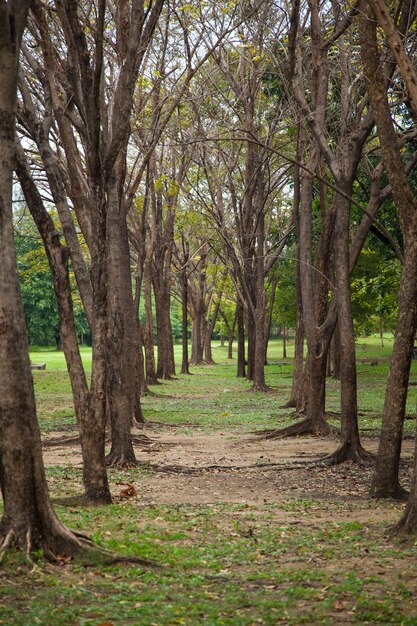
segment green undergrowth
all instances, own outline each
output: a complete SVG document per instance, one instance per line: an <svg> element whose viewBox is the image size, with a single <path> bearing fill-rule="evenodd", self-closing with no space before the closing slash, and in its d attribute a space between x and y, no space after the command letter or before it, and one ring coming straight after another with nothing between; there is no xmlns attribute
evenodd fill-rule
<svg viewBox="0 0 417 626"><path fill-rule="evenodd" d="M378 521L378 515L366 521L341 521L339 504L309 500L306 509L305 502L299 502L300 511L294 511L293 501L285 500L276 504L255 507L239 505L173 506L142 507L139 502L125 502L97 508L56 506L60 518L70 527L89 532L97 544L126 555L152 558L160 567L150 569L125 564L107 565L98 557L94 562L87 556L59 566L40 566L32 572L23 558L12 553L6 555L1 577L0 623L15 626L42 624L50 626L132 624L140 625L303 624L417 624L417 611L414 600L417 589L417 579L414 566L416 551L415 545L392 543L384 537L385 524ZM390 513L391 504L379 504L377 513L383 516ZM317 510L324 516L317 519Z"/></svg>
<svg viewBox="0 0 417 626"><path fill-rule="evenodd" d="M165 481L144 465L130 469L112 469L108 472L115 503L105 507L83 507L68 499L82 493L82 468L71 459L72 447L67 447L54 465L47 466L47 477L55 509L66 525L90 536L97 545L120 554L155 560L157 567L147 568L125 563L107 564L103 557L84 555L70 562L62 558L59 565L44 564L41 554L35 555L36 568L20 554L6 552L0 573L0 626L106 626L119 625L160 626L182 624L193 626L235 626L321 624L389 624L417 626L417 572L415 565L417 546L413 539L405 543L388 538L389 527L399 519L403 504L371 500L357 492L353 477L361 481L361 473L347 466L338 470L300 470L297 479L271 471L265 477L276 485L275 497L240 503L224 502L188 504L155 504L149 488L171 489L169 500L175 501L175 487L180 485L193 490L194 483L185 475L177 475ZM142 403L146 419L192 434L202 431L238 431L244 434L260 428L282 427L293 422L293 409L280 408L289 398L292 380L292 358L282 359L282 345L273 341L266 375L271 394L251 393L249 381L235 378L235 361L227 361L226 348L213 344L215 366L192 367L193 376L182 376L154 387ZM58 432L76 434L71 396L62 353L37 352L32 355L32 362L47 362L46 370L33 371L41 430L49 437ZM388 368L387 347L381 348L376 337L364 339L365 349L358 341L358 370L360 425L363 434L378 437ZM339 425L340 391L338 380L327 380L327 406L332 424ZM411 386L407 411L411 416L415 411L417 387ZM201 474L196 479L200 490L214 485ZM415 423L406 420L406 435L411 435ZM124 496L127 485L134 487L131 497ZM411 380L417 379L417 366L413 363ZM315 490L309 489L308 477L315 479ZM226 474L218 474L218 485L226 478ZM91 354L84 350L87 366Z"/></svg>
<svg viewBox="0 0 417 626"><path fill-rule="evenodd" d="M191 367L192 376L178 375L176 380L163 382L150 388L150 394L141 400L145 416L148 420L178 425L182 430L203 429L238 429L245 432L263 428L285 427L294 421L294 410L282 408L290 397L293 364L291 358L293 346L289 344L287 358L283 359L281 342L271 340L268 356L269 364L266 368L266 383L273 390L271 394L252 393L250 381L236 378L236 360L227 360L227 347L213 342L213 354L217 365ZM360 427L364 434L375 437L379 435L389 363L389 357L393 341L392 336L386 334L383 348L380 344L380 338L375 336L358 339L357 348L358 362L357 366ZM33 372L37 402L38 414L42 432L71 431L76 426L69 382L63 352L51 351L42 352L38 350L31 355L32 362L46 362L46 370ZM340 382L329 377L326 390L326 405L331 423L337 427L339 423L340 399ZM417 362L413 361L407 406L406 435L413 433L417 401ZM83 348L82 353L88 373L91 365L91 350ZM177 365L180 360L180 346L175 346Z"/></svg>

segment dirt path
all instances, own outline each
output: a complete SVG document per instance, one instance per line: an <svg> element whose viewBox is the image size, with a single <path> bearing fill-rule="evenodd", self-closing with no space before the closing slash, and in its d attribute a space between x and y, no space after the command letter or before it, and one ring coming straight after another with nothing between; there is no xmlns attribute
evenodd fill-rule
<svg viewBox="0 0 417 626"><path fill-rule="evenodd" d="M241 435L236 431L223 431L209 432L197 430L185 433L181 429L146 429L146 433L152 440L151 446L140 446L136 448L137 458L149 466L150 471L142 473L135 486L139 506L166 504L179 505L246 504L254 507L278 503L284 499L302 499L339 500L343 505L340 510L340 519L371 520L375 513L376 503L368 498L369 482L373 468L361 468L348 464L327 468L312 466L322 456L332 452L337 445L337 440L306 437L281 440L255 440L252 435ZM81 455L78 447L59 447L44 449L45 465L58 465L81 466ZM383 507L378 514L380 519L382 514L389 521L398 517L398 507ZM413 447L412 441L404 441L404 461L411 459ZM364 438L363 444L368 451L376 452L377 440ZM114 494L117 499L126 487L119 482L114 489ZM317 510L315 516L319 521L326 518L326 510ZM410 464L404 463L404 481L409 480ZM283 517L287 521L291 518L291 514L282 512Z"/></svg>

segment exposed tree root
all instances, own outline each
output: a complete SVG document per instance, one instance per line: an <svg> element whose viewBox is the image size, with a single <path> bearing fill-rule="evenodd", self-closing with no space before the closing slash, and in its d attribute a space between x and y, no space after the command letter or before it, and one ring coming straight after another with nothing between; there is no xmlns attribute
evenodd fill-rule
<svg viewBox="0 0 417 626"><path fill-rule="evenodd" d="M271 394L275 392L274 391L271 387L257 383L253 383L253 384L250 389L246 390L250 393L253 393L258 392Z"/></svg>
<svg viewBox="0 0 417 626"><path fill-rule="evenodd" d="M155 442L151 438L146 435L142 434L140 435L133 435L131 439L133 445L149 446L151 445Z"/></svg>
<svg viewBox="0 0 417 626"><path fill-rule="evenodd" d="M51 439L47 439L42 441L42 447L50 447L69 446L73 446L80 445L80 439L79 434L75 436L67 437L68 436L59 437Z"/></svg>
<svg viewBox="0 0 417 626"><path fill-rule="evenodd" d="M336 435L338 434L338 430L323 420L320 425L313 424L311 420L308 418L282 429L275 429L266 434L260 433L258 439L271 439L310 435L317 437L327 437Z"/></svg>
<svg viewBox="0 0 417 626"><path fill-rule="evenodd" d="M367 451L357 442L354 443L350 442L343 442L334 452L321 458L319 462L328 466L340 464L344 462L352 462L360 466L362 466L366 464L375 462L376 457L374 454Z"/></svg>
<svg viewBox="0 0 417 626"><path fill-rule="evenodd" d="M160 385L162 384L156 377L154 378L147 378L146 381L147 385L154 386ZM153 395L151 394L153 393L148 390L146 393L146 395Z"/></svg>
<svg viewBox="0 0 417 626"><path fill-rule="evenodd" d="M84 492L83 494L71 496L60 497L56 498L52 498L53 503L65 506L81 506L85 507L94 506L98 506L111 504L111 501L105 500L96 499L88 497Z"/></svg>
<svg viewBox="0 0 417 626"><path fill-rule="evenodd" d="M105 462L107 467L113 467L126 468L135 467L139 465L139 461L135 458L134 454L126 454L122 452L114 451L116 452L110 452L105 458Z"/></svg>
<svg viewBox="0 0 417 626"><path fill-rule="evenodd" d="M80 436L78 435L76 436L66 437L66 436L43 440L41 445L46 448L47 447L75 446L80 445ZM132 444L136 445L147 446L152 445L153 441L151 438L144 434L132 436ZM106 444L111 444L111 438L106 436Z"/></svg>
<svg viewBox="0 0 417 626"><path fill-rule="evenodd" d="M170 465L150 464L145 465L147 468L157 472L179 474L190 474L195 475L214 470L219 471L244 471L250 469L257 469L270 468L290 470L295 470L308 465L315 465L317 461L311 460L307 460L303 461L298 461L279 463L260 463L244 465L228 465L230 466L214 464L199 467L191 466Z"/></svg>
<svg viewBox="0 0 417 626"><path fill-rule="evenodd" d="M179 379L174 375L167 374L165 375L158 376L159 380L162 381L176 381ZM164 384L161 382L159 382L159 384Z"/></svg>
<svg viewBox="0 0 417 626"><path fill-rule="evenodd" d="M417 533L417 512L415 506L408 504L401 518L398 523L391 527L389 533L389 537L392 538L395 536L399 536L403 542L407 542L411 540L415 543L415 537Z"/></svg>
<svg viewBox="0 0 417 626"><path fill-rule="evenodd" d="M407 501L409 496L409 492L405 489L398 483L388 486L379 486L372 485L370 495L372 498L381 499L389 499L399 501Z"/></svg>
<svg viewBox="0 0 417 626"><path fill-rule="evenodd" d="M262 437L263 435L267 435L274 434L280 429L274 428L264 428L266 429L251 431L251 434L255 434L257 436L255 440L255 441ZM293 414L289 413L289 414L280 416L281 418L302 417L297 413Z"/></svg>
<svg viewBox="0 0 417 626"><path fill-rule="evenodd" d="M16 549L25 553L27 561L32 565L36 566L31 556L34 552L42 551L42 555L45 560L52 563L67 564L75 557L80 558L84 566L97 566L97 563L108 565L119 563L137 564L143 567L156 569L163 567L154 560L133 556L126 556L96 545L89 537L78 532L65 529L65 537L39 538L36 542L32 542L32 533L29 527L24 535L11 528L6 532L0 535L0 563L8 550ZM60 544L58 550L56 544Z"/></svg>
<svg viewBox="0 0 417 626"><path fill-rule="evenodd" d="M283 409L292 408L296 408L297 404L296 400L292 398L290 398L286 404L280 406L279 408Z"/></svg>
<svg viewBox="0 0 417 626"><path fill-rule="evenodd" d="M5 536L0 546L0 564L2 561L3 557L5 553L9 548L12 544L15 536L14 532L11 528Z"/></svg>

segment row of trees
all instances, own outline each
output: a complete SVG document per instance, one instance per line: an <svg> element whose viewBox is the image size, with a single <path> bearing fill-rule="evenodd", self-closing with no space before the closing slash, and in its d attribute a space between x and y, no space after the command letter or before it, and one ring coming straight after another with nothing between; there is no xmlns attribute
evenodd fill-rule
<svg viewBox="0 0 417 626"><path fill-rule="evenodd" d="M215 3L168 1L38 0L0 3L1 70L5 89L0 105L2 168L0 173L1 219L1 343L0 479L5 507L1 530L4 543L75 551L81 542L59 526L50 509L43 475L12 234L12 172L13 168L48 258L57 305L61 344L66 357L81 440L86 500L96 503L111 502L105 465L136 463L131 436L131 424L144 422L139 399L149 384L175 374L170 306L174 283L182 302L183 372L188 372L187 310L192 321L192 362L211 361L210 338L217 319L222 319L232 337L236 328L238 374L250 378L253 391L266 391L264 370L266 349L277 286L291 265L295 281L297 332L293 393L288 404L296 406L305 419L274 435L330 432L325 416L325 383L329 353L341 383L341 444L328 461L361 461L369 456L360 444L357 414L355 350L351 278L363 248L384 250L389 283L398 273L393 258L403 265L396 336L373 492L378 496L403 497L398 470L412 344L417 320L413 171L416 163L413 84L415 79L409 56L415 43L414 24L417 7L413 0L399 2L390 18L383 1L356 0L346 7L338 2L269 0ZM80 357L75 311L81 308L93 336L92 380L88 380ZM417 499L415 483L401 526L410 530L415 524ZM105 458L105 424L111 426L112 450ZM28 426L16 436L17 419ZM157 330L157 359L154 353L154 324ZM303 361L303 337L307 342L307 360ZM16 502L15 492L32 495ZM145 322L139 320L140 305L146 312ZM249 351L243 352L245 326ZM19 391L23 371L25 392Z"/></svg>

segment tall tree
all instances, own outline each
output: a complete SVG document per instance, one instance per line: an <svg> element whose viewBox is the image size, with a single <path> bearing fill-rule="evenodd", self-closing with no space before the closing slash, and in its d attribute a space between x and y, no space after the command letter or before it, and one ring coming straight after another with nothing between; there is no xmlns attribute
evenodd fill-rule
<svg viewBox="0 0 417 626"><path fill-rule="evenodd" d="M135 397L137 366L131 339L137 328L135 323L131 283L127 222L127 213L130 207L124 195L127 172L126 152L131 129L130 116L138 73L164 3L158 0L145 7L144 2L120 3L115 11L113 4L101 1L90 3L90 10L84 13L77 2L56 2L56 12L49 12L49 7L37 6L34 32L41 45L47 83L64 159L66 189L88 246L91 260L91 279L93 298L93 361L91 390L96 417L93 428L95 441L103 441L105 423L108 418L112 426L112 448L106 462L114 464L136 463L129 431L138 405ZM115 25L111 34L118 39L112 47L104 34L107 21Z"/></svg>
<svg viewBox="0 0 417 626"><path fill-rule="evenodd" d="M355 57L348 51L352 41L348 29L358 11L358 2L345 14L335 2L330 11L318 2L311 0L308 5L310 15L308 44L309 58L303 59L305 33L301 24L301 9L299 3L293 3L289 41L289 52L291 85L303 120L305 141L308 136L308 163L301 176L300 228L300 266L302 305L309 353L307 415L306 420L287 429L287 433L297 433L309 430L329 431L323 419L324 401L324 383L326 372L326 354L337 316L340 331L341 349L341 403L342 443L330 460L337 462L348 459L359 461L366 456L360 444L358 428L354 332L351 312L349 230L352 189L363 146L373 127L373 117L368 113L363 114L363 105L354 95L356 91L352 90L350 76L355 70ZM329 242L333 241L334 272L333 305L328 312L324 311L327 290L322 278L315 276L312 267L312 181L315 174L319 175L321 183L320 199L323 227L327 241L321 238L322 255L319 244L317 258L325 261L325 265L316 267L322 277L329 272ZM335 192L327 209L327 194L323 187L323 180L328 176L327 167L336 184ZM322 284L322 304L318 303L314 285L318 282ZM308 63L311 78L308 83L303 72ZM337 48L337 67L332 61L332 51ZM329 108L330 89L335 102ZM334 143L328 140L334 136Z"/></svg>
<svg viewBox="0 0 417 626"><path fill-rule="evenodd" d="M375 474L372 487L373 494L379 497L404 498L405 493L399 482L398 474L402 439L402 432L411 360L411 353L417 322L417 205L414 194L408 181L392 116L387 90L387 79L381 57L376 28L377 23L371 7L367 7L361 19L361 49L365 75L368 81L369 96L378 131L378 135L385 168L392 188L392 193L404 239L404 267L398 297L398 316L385 400L383 420ZM401 525L405 530L415 524L415 491ZM406 8L404 19L409 20L408 8Z"/></svg>
<svg viewBox="0 0 417 626"><path fill-rule="evenodd" d="M0 168L0 485L4 505L3 515L0 523L0 557L11 544L23 549L28 553L37 550L43 550L46 556L75 553L81 548L81 541L60 523L51 506L43 466L40 434L36 416L35 400L29 358L22 303L20 294L13 234L12 205L12 182L15 142L15 126L17 81L20 46L30 1L11 2L1 1L0 6L0 79L2 87L0 91L0 150L2 157Z"/></svg>

